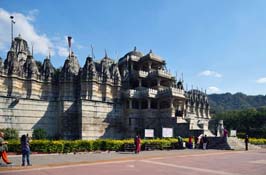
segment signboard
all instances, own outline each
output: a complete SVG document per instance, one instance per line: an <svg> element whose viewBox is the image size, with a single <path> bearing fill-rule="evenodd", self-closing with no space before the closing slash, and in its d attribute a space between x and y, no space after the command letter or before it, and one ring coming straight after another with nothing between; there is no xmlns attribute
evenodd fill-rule
<svg viewBox="0 0 266 175"><path fill-rule="evenodd" d="M154 129L145 129L145 136L146 138L150 137L153 138L154 136Z"/></svg>
<svg viewBox="0 0 266 175"><path fill-rule="evenodd" d="M173 137L173 128L162 128L162 137Z"/></svg>
<svg viewBox="0 0 266 175"><path fill-rule="evenodd" d="M230 130L230 137L236 137L236 130Z"/></svg>

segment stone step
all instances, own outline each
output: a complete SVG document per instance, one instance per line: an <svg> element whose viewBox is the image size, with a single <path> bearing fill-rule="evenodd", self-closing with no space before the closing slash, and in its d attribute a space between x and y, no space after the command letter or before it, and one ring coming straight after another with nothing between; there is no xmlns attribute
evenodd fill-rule
<svg viewBox="0 0 266 175"><path fill-rule="evenodd" d="M208 144L207 148L209 149L213 149L230 150L245 150L245 145L244 141L239 139L235 137L230 137L226 138L222 137L208 137ZM249 143L248 146L250 150L262 149L260 147Z"/></svg>

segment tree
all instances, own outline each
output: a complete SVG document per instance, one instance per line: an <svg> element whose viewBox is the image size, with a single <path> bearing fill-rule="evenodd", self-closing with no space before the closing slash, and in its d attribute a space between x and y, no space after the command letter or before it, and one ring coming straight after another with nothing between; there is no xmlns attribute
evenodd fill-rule
<svg viewBox="0 0 266 175"><path fill-rule="evenodd" d="M32 138L37 140L46 139L47 138L47 134L45 130L41 128L36 128L38 129L34 129L33 133Z"/></svg>

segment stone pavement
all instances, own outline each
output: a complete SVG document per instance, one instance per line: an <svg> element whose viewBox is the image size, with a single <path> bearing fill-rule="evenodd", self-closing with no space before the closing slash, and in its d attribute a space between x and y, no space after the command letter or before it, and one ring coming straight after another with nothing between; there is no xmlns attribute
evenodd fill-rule
<svg viewBox="0 0 266 175"><path fill-rule="evenodd" d="M11 167L0 167L0 175L34 175L38 174L43 175L49 174L54 175L70 175L77 174L81 175L94 174L124 175L125 174L132 175L137 173L140 175L145 174L160 175L158 174L181 175L194 175L198 174L215 175L219 174L224 175L265 175L266 169L266 150L264 149L251 151L242 151L202 150L191 150L188 149L184 150L158 151L144 151L138 154L119 152L97 152L70 154L31 155L31 158L33 166L27 167L20 167L21 156L9 156L15 165Z"/></svg>
<svg viewBox="0 0 266 175"><path fill-rule="evenodd" d="M178 153L183 155L190 154L200 153L202 154L206 152L207 151L199 150L194 150L187 149L183 150L173 150L165 151L167 150L161 151L162 150L152 151L143 151L139 154L135 154L134 152L113 152L115 151L107 152L99 152L101 151L95 152L84 152L73 154L74 153L62 154L31 154L30 156L31 162L33 166L38 165L57 165L73 163L92 162L102 161L107 160L122 159L126 158L145 157L155 157L165 155L165 156ZM13 163L13 167L20 166L21 164L21 155L10 155L9 158ZM221 152L223 151L217 150L208 150L208 152ZM2 163L2 168L3 166L5 167L4 163Z"/></svg>

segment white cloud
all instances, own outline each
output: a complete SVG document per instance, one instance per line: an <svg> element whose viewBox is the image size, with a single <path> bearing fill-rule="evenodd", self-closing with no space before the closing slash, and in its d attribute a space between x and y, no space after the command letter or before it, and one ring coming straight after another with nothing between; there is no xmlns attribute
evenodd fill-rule
<svg viewBox="0 0 266 175"><path fill-rule="evenodd" d="M36 30L31 22L35 20L35 16L38 12L37 8L29 12L29 14L25 15L21 13L11 13L1 8L0 9L0 36L1 40L0 41L0 50L4 51L10 47L11 40L10 27L10 15L14 16L14 19L16 23L14 25L14 37L18 36L18 34L21 34L22 38L28 41L29 47L31 47L31 42L34 46L34 53L40 54L43 55L48 55L49 49L49 47L53 49L53 45L48 37L44 34L40 34L36 32Z"/></svg>
<svg viewBox="0 0 266 175"><path fill-rule="evenodd" d="M212 86L211 86L207 88L207 92L208 94L215 93L219 93L220 91L220 89L216 87Z"/></svg>
<svg viewBox="0 0 266 175"><path fill-rule="evenodd" d="M66 57L70 54L69 53L68 49L64 47L58 46L57 49L57 53L59 56Z"/></svg>
<svg viewBox="0 0 266 175"><path fill-rule="evenodd" d="M257 78L256 83L261 84L266 84L266 77L263 77L258 79Z"/></svg>
<svg viewBox="0 0 266 175"><path fill-rule="evenodd" d="M220 78L223 76L219 73L214 71L208 70L206 70L201 72L200 71L199 76L204 76L215 77Z"/></svg>
<svg viewBox="0 0 266 175"><path fill-rule="evenodd" d="M67 36L59 37L61 36L56 36L52 38L52 40L55 44L56 42L55 46L56 54L62 57L67 57L69 55L68 42ZM71 40L71 44L72 46L74 42L75 42L73 38Z"/></svg>

